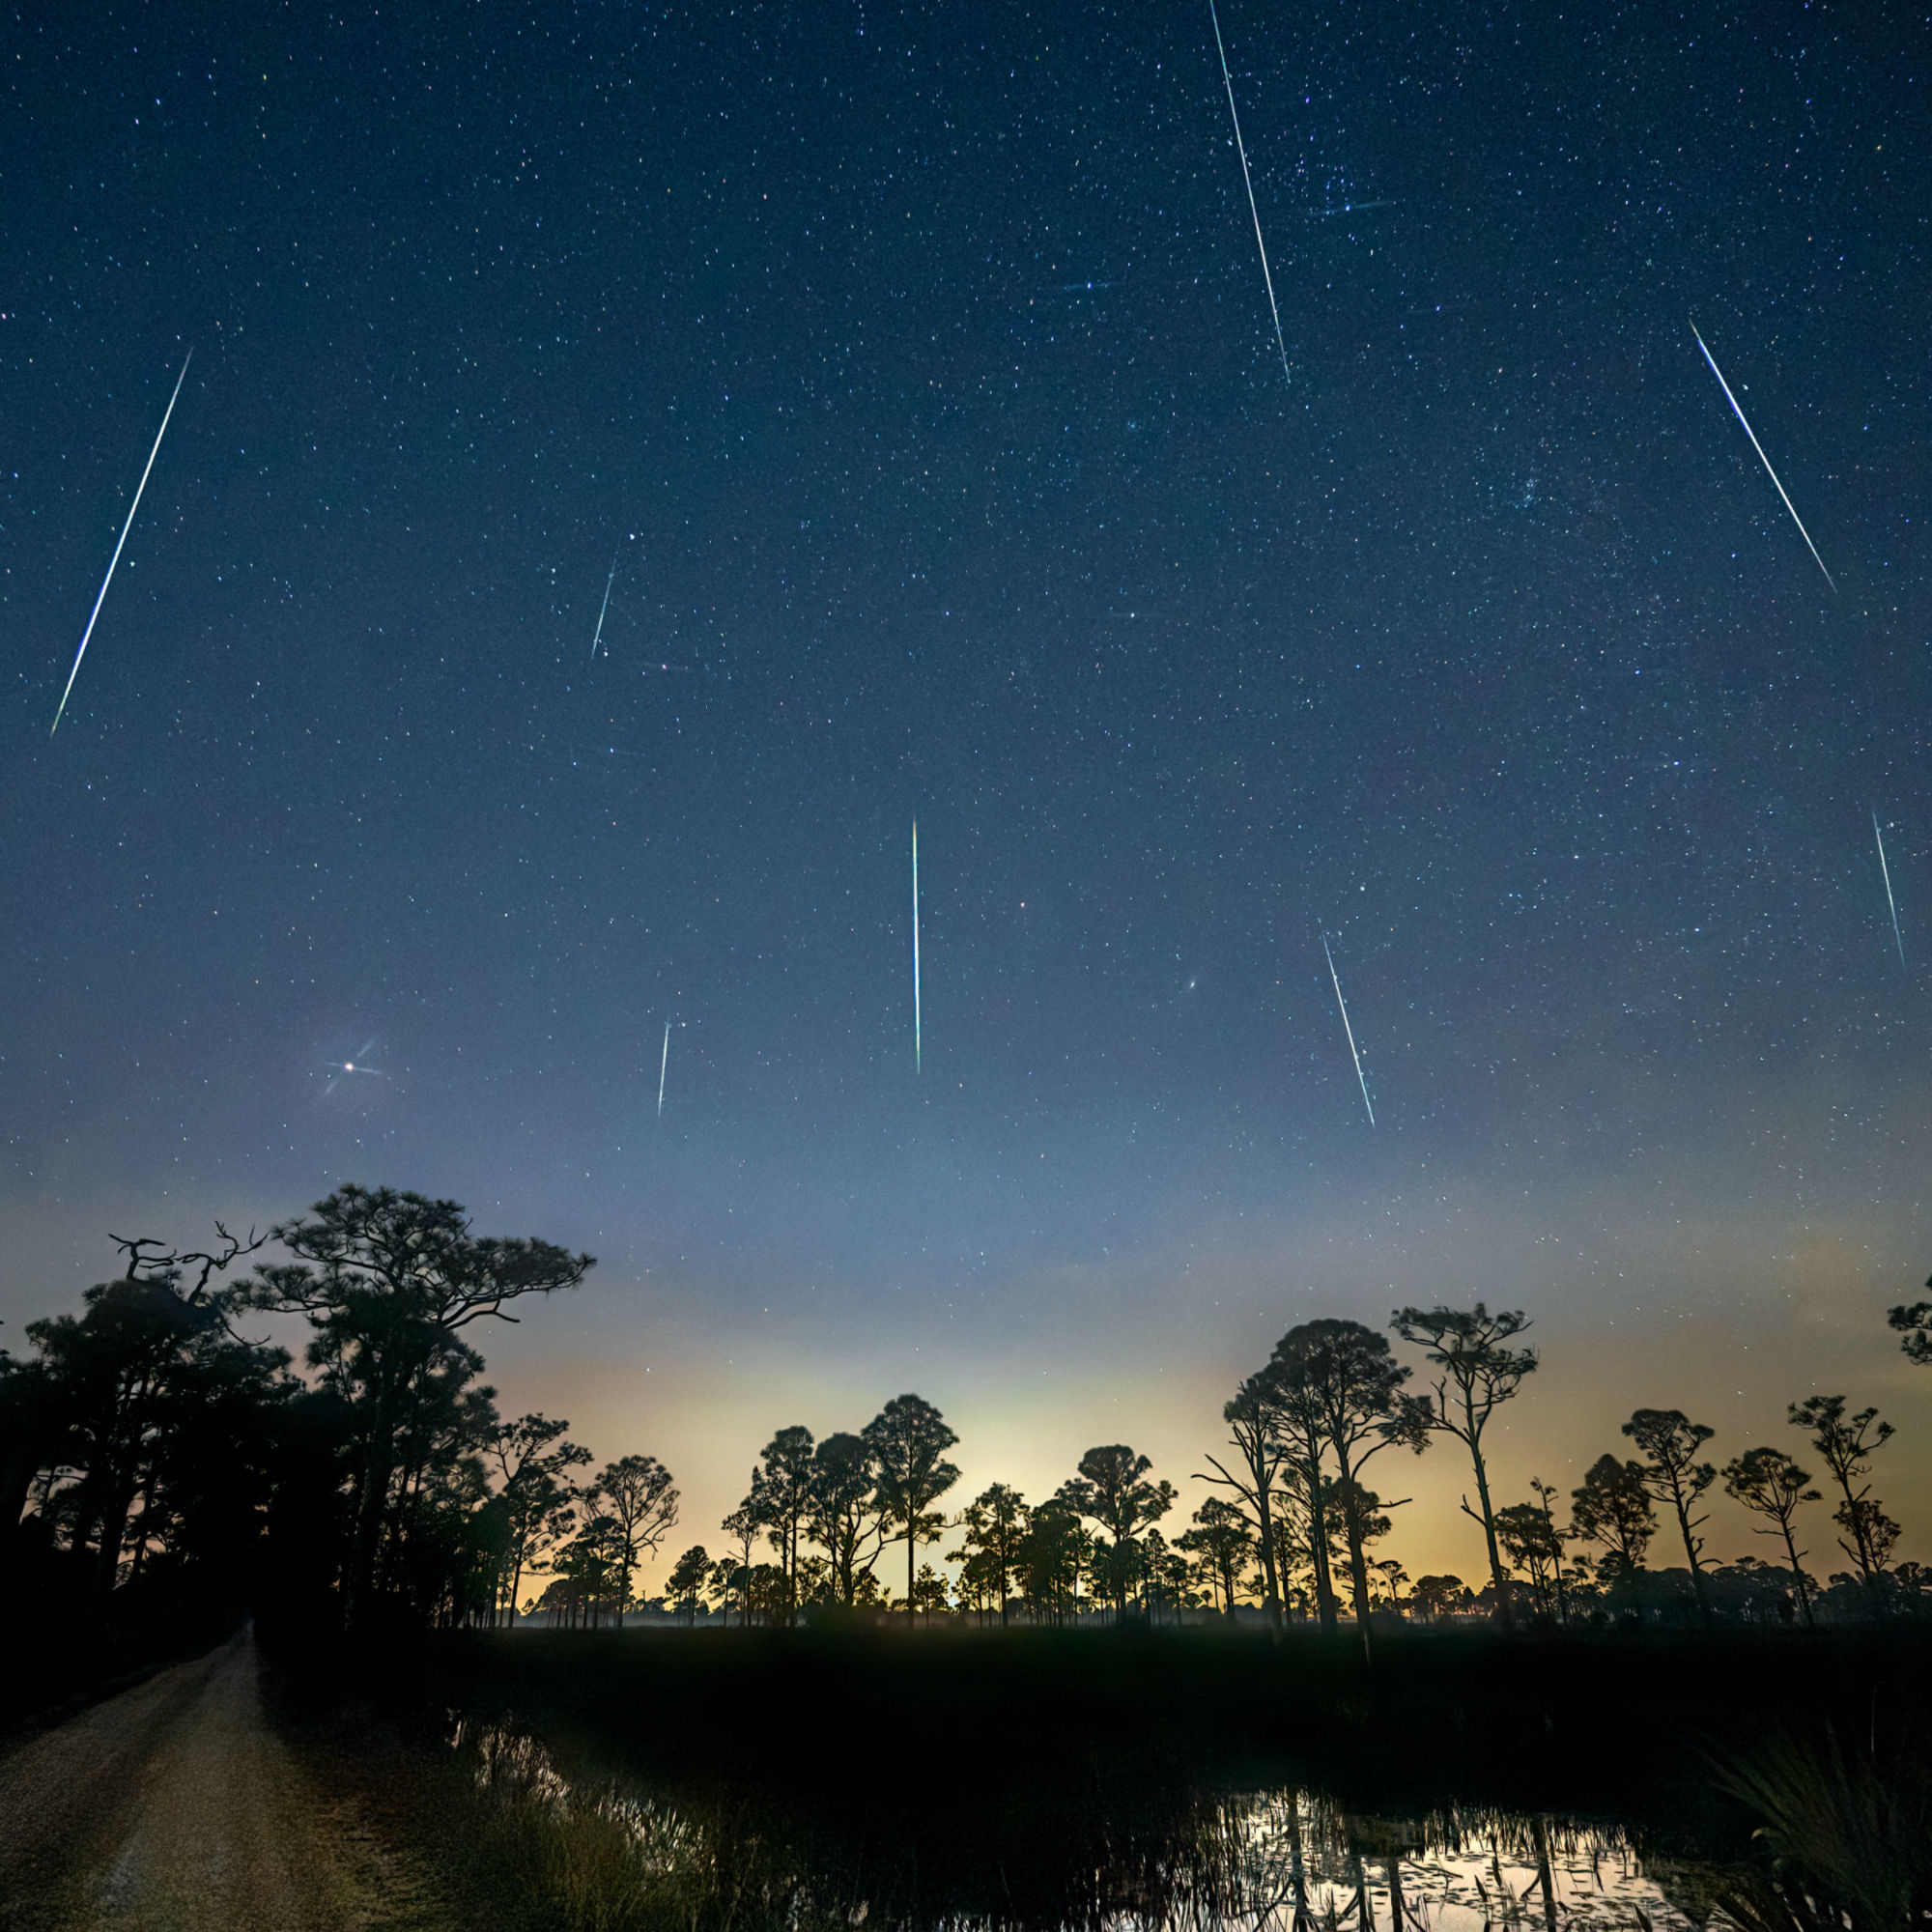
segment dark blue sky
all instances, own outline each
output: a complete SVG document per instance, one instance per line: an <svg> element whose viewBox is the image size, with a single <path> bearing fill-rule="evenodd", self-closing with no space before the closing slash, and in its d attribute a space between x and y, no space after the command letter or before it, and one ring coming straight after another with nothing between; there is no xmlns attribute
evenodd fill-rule
<svg viewBox="0 0 1932 1932"><path fill-rule="evenodd" d="M1207 1439L1223 1386L1296 1317L1470 1292L1539 1312L1552 1355L1534 1448L1555 1470L1638 1402L1704 1404L1741 1444L1822 1374L1896 1405L1923 1401L1874 1322L1925 1274L1928 664L1925 29L1878 9L1243 8L1222 16L1293 375L1284 383L1205 2L1192 7L414 10L28 9L13 14L4 123L0 1051L1 1189L19 1241L0 1314L41 1314L106 1269L105 1228L190 1236L215 1212L268 1221L351 1178L457 1195L496 1231L543 1233L604 1257L592 1290L529 1323L500 1359L507 1397L601 1416L600 1450L653 1446L708 1500L707 1458L745 1461L778 1423L856 1424L903 1384L980 1425L971 1474L1050 1482L1090 1423L1173 1447ZM46 729L169 390L195 355L59 735ZM1833 574L1831 591L1695 348L1695 318ZM908 832L920 819L925 1062L912 1068ZM1328 933L1378 1121L1369 1128L1321 956ZM1883 821L1909 964L1900 972L1871 833ZM1638 1334L1627 1380L1583 1372Z"/></svg>

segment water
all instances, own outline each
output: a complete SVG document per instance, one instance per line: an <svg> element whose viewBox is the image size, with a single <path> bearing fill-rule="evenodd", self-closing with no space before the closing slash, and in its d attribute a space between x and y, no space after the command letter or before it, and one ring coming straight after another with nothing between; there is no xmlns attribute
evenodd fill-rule
<svg viewBox="0 0 1932 1932"><path fill-rule="evenodd" d="M865 1791L781 1798L720 1786L675 1795L611 1774L571 1773L533 1736L499 1724L459 1724L455 1742L504 1816L538 1837L562 1923L710 1925L757 1932L884 1925L911 1932L1674 1932L1710 1923L1724 1867L1661 1859L1649 1863L1615 1823L1456 1807L1413 1819L1346 1813L1311 1790L1069 1789L1054 1804L1028 1790L1017 1815L991 1790L984 1805L909 1825L903 1788L877 1802Z"/></svg>

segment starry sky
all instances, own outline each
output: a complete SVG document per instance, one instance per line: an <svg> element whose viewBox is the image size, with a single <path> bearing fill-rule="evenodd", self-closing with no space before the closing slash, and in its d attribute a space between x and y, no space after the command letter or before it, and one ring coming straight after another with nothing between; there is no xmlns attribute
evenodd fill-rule
<svg viewBox="0 0 1932 1932"><path fill-rule="evenodd" d="M539 1234L600 1256L589 1287L482 1341L506 1406L566 1414L601 1458L649 1448L674 1467L701 1541L777 1426L853 1427L914 1387L960 1428L967 1480L1050 1491L1090 1442L1129 1439L1184 1482L1232 1385L1294 1320L1475 1296L1532 1312L1547 1357L1500 1445L1506 1497L1534 1470L1570 1487L1637 1404L1689 1408L1734 1456L1818 1389L1880 1403L1903 1430L1878 1490L1932 1556L1927 1393L1882 1322L1929 1271L1927 1014L1932 928L1925 23L1857 7L1226 6L1220 20L1281 317L1285 376L1207 7L834 5L15 10L6 38L0 322L0 1198L11 1232L0 1308L11 1327L112 1270L107 1230L198 1240L213 1216L266 1225L351 1179L457 1197L486 1232ZM1412 1495L1392 1553L1476 1574L1450 1450L1383 1486ZM188 373L57 735L47 728L170 390ZM1695 321L1833 575L1828 583L1696 347ZM919 820L923 1061L914 1066L910 838ZM1361 1053L1371 1126L1321 948L1327 937ZM1714 1547L1749 1548L1744 1520L1719 1505Z"/></svg>

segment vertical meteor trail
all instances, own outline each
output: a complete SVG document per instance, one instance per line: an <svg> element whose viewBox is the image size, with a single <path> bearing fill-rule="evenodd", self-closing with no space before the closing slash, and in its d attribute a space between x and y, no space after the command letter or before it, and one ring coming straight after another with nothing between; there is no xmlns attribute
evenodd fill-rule
<svg viewBox="0 0 1932 1932"><path fill-rule="evenodd" d="M668 1019L665 1025L661 1065L660 1087L657 1105L657 1117L661 1121L664 1104L668 1063L668 1042L670 1035L670 1023Z"/></svg>
<svg viewBox="0 0 1932 1932"><path fill-rule="evenodd" d="M1353 1063L1358 1078L1370 1125L1374 1128L1375 1119L1362 1067L1329 946L1324 933L1322 940L1324 954L1328 964Z"/></svg>
<svg viewBox="0 0 1932 1932"><path fill-rule="evenodd" d="M1692 330L1701 352L1748 438L1829 584L1835 594L1835 583L1804 526L1736 399L1693 323Z"/></svg>
<svg viewBox="0 0 1932 1932"><path fill-rule="evenodd" d="M1902 969L1907 968L1897 912L1883 843L1882 833L1874 810L1872 815L1873 826L1895 940Z"/></svg>
<svg viewBox="0 0 1932 1932"><path fill-rule="evenodd" d="M49 734L50 739L57 730L109 585L177 400L192 355L191 349L186 356L144 470L82 638Z"/></svg>
<svg viewBox="0 0 1932 1932"><path fill-rule="evenodd" d="M1293 383L1278 309L1252 185L1248 160L1241 132L1214 0L1209 0L1211 19L1247 192L1285 379Z"/></svg>
<svg viewBox="0 0 1932 1932"><path fill-rule="evenodd" d="M613 552L613 558L595 629L590 655L594 662L601 639L601 631L608 606L621 547L618 552Z"/></svg>
<svg viewBox="0 0 1932 1932"><path fill-rule="evenodd" d="M912 825L912 890L913 921L912 925L916 1074L923 1071L921 1002L920 929L917 834L916 817Z"/></svg>

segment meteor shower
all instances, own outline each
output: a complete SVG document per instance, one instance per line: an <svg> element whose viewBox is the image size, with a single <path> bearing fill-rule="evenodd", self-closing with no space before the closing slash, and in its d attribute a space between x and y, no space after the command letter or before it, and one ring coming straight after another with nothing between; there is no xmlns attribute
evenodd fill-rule
<svg viewBox="0 0 1932 1932"><path fill-rule="evenodd" d="M1932 1904L1932 442L1927 21L1822 0L1667 11L1413 0L1324 12L1253 0L284 7L29 4L10 15L0 152L0 1927L738 1932L1908 1932Z"/></svg>

